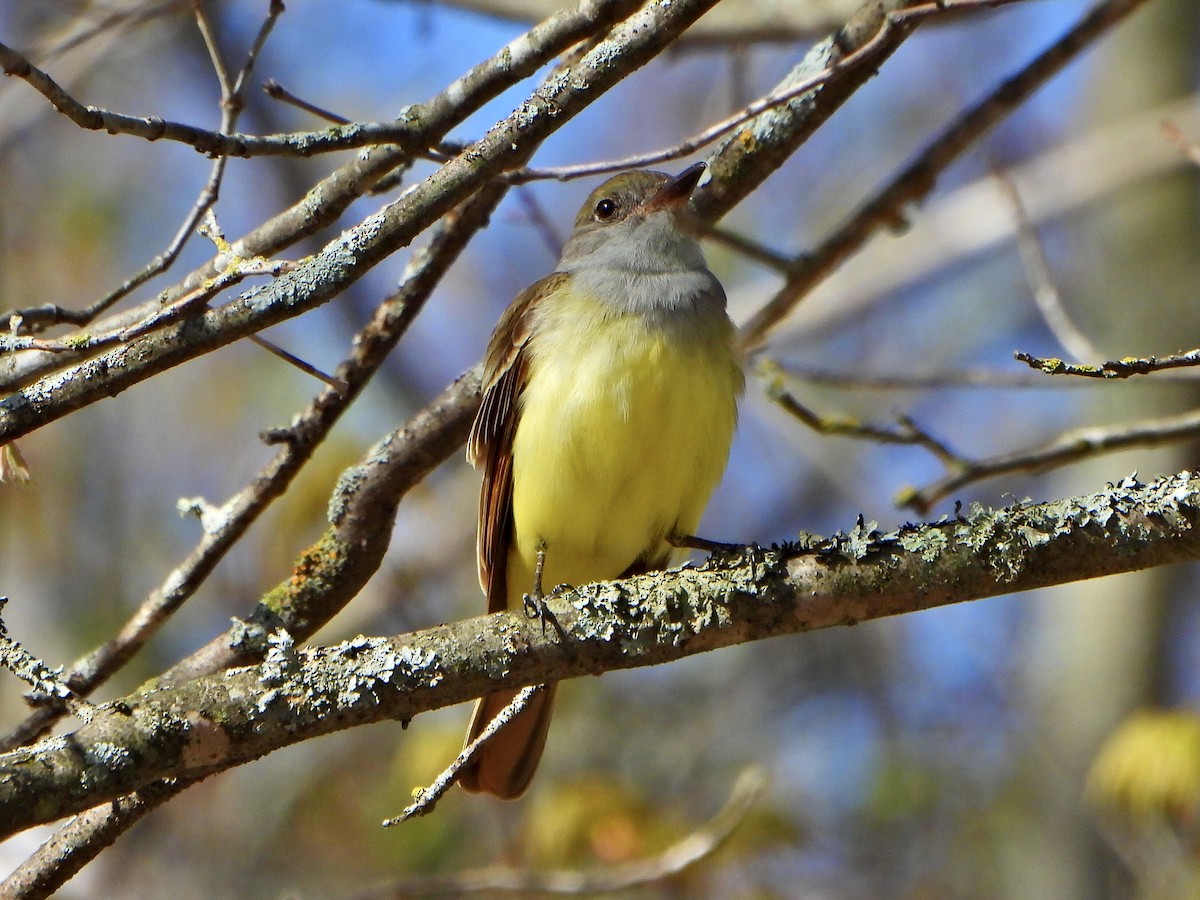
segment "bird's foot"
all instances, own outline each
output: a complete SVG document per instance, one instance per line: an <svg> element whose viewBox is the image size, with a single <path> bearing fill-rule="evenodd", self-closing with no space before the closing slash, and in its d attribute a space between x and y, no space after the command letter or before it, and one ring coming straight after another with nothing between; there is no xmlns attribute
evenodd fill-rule
<svg viewBox="0 0 1200 900"><path fill-rule="evenodd" d="M715 541L692 535L685 535L673 533L665 538L670 545L677 548L698 550L710 553L732 552L743 550L742 545Z"/></svg>

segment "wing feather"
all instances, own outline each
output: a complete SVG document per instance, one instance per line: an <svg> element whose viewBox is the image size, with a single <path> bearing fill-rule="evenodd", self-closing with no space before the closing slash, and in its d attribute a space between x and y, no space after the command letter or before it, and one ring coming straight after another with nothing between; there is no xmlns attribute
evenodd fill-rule
<svg viewBox="0 0 1200 900"><path fill-rule="evenodd" d="M480 583L487 597L489 614L507 608L506 570L513 529L512 498L512 445L519 417L519 399L527 377L528 361L527 348L533 325L532 313L538 301L562 286L568 275L557 273L537 282L517 297L502 316L490 340L484 362L482 402L468 438L467 457L472 466L484 469L480 496L477 556Z"/></svg>

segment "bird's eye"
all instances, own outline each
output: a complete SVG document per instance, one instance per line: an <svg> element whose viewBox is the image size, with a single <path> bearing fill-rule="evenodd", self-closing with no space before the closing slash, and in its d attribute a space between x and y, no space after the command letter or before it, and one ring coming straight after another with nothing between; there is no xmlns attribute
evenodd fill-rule
<svg viewBox="0 0 1200 900"><path fill-rule="evenodd" d="M612 198L605 198L598 202L594 210L594 217L599 221L605 221L610 219L617 213L617 204Z"/></svg>

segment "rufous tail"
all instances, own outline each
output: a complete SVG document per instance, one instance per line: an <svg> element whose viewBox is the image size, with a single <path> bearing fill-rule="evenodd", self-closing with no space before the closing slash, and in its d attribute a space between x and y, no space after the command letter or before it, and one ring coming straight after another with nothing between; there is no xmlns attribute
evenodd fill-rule
<svg viewBox="0 0 1200 900"><path fill-rule="evenodd" d="M526 708L491 739L460 773L459 782L466 791L488 793L502 799L516 799L528 788L543 752L552 715L557 683L549 683L542 692L534 695ZM487 695L477 702L466 740L469 745L516 696L517 691L506 691Z"/></svg>

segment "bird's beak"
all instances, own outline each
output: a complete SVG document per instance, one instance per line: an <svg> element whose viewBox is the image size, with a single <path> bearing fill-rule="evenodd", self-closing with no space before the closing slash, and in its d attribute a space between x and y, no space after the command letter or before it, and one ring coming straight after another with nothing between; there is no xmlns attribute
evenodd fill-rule
<svg viewBox="0 0 1200 900"><path fill-rule="evenodd" d="M643 211L647 214L663 209L679 207L687 203L706 168L706 163L698 162L688 168L662 186L643 206Z"/></svg>

